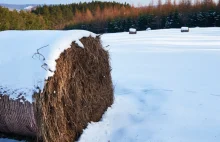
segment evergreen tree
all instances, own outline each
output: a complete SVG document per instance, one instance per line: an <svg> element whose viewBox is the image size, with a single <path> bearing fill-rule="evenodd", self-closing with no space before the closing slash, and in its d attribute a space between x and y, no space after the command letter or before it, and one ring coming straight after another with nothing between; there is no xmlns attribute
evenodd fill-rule
<svg viewBox="0 0 220 142"><path fill-rule="evenodd" d="M180 28L181 26L180 21L179 14L178 10L174 10L176 11L172 14L172 20L171 27L174 28Z"/></svg>

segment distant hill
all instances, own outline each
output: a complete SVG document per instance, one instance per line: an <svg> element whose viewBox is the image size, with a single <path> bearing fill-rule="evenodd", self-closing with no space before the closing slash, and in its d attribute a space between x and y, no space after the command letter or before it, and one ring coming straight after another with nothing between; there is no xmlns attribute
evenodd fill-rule
<svg viewBox="0 0 220 142"><path fill-rule="evenodd" d="M6 4L0 3L0 6L5 7L11 10L19 10L17 11L23 10L27 10L27 11L32 9L37 6L41 4L26 4L22 5L12 4Z"/></svg>

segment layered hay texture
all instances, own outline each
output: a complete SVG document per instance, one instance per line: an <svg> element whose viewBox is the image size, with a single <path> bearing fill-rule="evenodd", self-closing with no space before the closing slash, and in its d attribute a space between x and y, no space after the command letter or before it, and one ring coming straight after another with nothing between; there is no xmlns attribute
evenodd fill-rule
<svg viewBox="0 0 220 142"><path fill-rule="evenodd" d="M67 49L62 53L57 61L55 74L47 80L41 94L35 96L36 98L36 110L37 122L39 130L38 135L44 142L72 142L78 139L82 132L87 126L88 122L94 121L95 122L99 121L106 110L113 102L113 89L111 77L111 69L109 63L109 53L103 49L99 37L87 37L80 40L84 46L83 49L73 42L70 48Z"/></svg>
<svg viewBox="0 0 220 142"><path fill-rule="evenodd" d="M35 137L37 132L37 126L35 120L34 114L33 107L31 103L27 101L24 102L18 99L16 100L9 99L9 96L0 94L0 132L1 132L20 135L24 136Z"/></svg>

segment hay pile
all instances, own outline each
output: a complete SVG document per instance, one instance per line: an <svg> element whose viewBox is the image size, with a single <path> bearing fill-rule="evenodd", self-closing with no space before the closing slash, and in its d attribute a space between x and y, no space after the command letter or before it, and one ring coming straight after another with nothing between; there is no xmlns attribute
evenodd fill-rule
<svg viewBox="0 0 220 142"><path fill-rule="evenodd" d="M108 52L103 49L100 41L99 37L94 38L90 37L80 39L83 44L85 48L81 48L76 44L72 42L71 48L69 48L62 53L57 61L56 70L53 76L48 79L41 94L36 96L36 103L37 117L39 132L39 136L46 142L70 142L78 139L81 134L83 130L87 126L88 122L92 121L96 122L100 120L103 114L107 109L113 102L113 89L111 77L111 69L109 63L109 56Z"/></svg>
<svg viewBox="0 0 220 142"><path fill-rule="evenodd" d="M34 114L33 107L31 103L27 101L23 102L22 103L20 99L16 100L9 99L9 96L4 95L0 94L0 132L15 134L19 135L32 137L36 136L37 130L37 126L35 120Z"/></svg>

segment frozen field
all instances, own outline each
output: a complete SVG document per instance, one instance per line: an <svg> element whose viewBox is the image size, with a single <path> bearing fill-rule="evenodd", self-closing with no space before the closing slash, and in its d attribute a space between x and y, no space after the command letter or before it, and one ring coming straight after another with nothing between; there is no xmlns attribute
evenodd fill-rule
<svg viewBox="0 0 220 142"><path fill-rule="evenodd" d="M115 90L115 102L112 107L108 109L101 122L89 124L88 128L84 132L79 142L174 142L220 142L220 46L220 28L192 28L189 33L181 33L179 29L175 29L148 31L142 31L137 33L137 35L130 35L127 33L103 34L102 39L104 46L111 45L105 49L109 50L111 56L112 74ZM37 43L38 48L39 47L48 43L41 39L42 43ZM53 34L48 32L48 35ZM0 142L5 141L0 139Z"/></svg>
<svg viewBox="0 0 220 142"><path fill-rule="evenodd" d="M111 59L113 71L112 74L115 87L115 104L106 112L102 122L90 124L88 128L81 137L81 142L107 142L108 140L112 142L219 142L220 140L220 43L220 28L194 28L188 33L181 33L179 29L148 31L144 31L140 32L136 35L130 35L127 33L105 34L102 38L104 45L110 45L108 48L111 54Z"/></svg>

